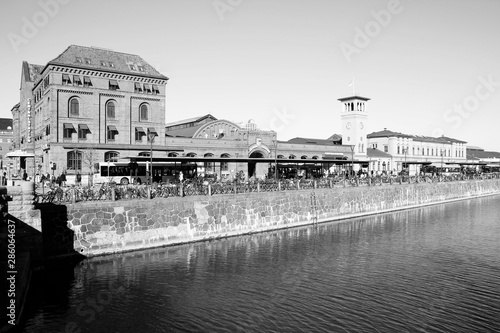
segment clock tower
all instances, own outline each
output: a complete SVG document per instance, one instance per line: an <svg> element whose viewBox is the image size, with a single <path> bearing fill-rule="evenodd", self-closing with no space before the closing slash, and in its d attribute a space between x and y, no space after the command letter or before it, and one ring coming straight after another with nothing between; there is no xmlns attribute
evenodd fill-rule
<svg viewBox="0 0 500 333"><path fill-rule="evenodd" d="M367 145L367 111L366 104L371 99L358 96L352 96L350 97L340 98L339 100L342 106L341 116L342 130L342 145L350 146L354 146L354 156L360 158L366 158Z"/></svg>

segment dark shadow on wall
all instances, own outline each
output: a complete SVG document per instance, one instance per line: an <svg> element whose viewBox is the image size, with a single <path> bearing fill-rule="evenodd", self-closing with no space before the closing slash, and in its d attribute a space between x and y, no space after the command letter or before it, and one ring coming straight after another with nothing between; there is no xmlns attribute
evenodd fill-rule
<svg viewBox="0 0 500 333"><path fill-rule="evenodd" d="M74 231L68 227L67 208L65 205L57 205L49 203L45 204L38 204L35 209L39 209L41 213L43 236L43 250L45 262L46 265L51 265L55 260L59 265L62 261L66 261L76 263L86 258L74 249Z"/></svg>

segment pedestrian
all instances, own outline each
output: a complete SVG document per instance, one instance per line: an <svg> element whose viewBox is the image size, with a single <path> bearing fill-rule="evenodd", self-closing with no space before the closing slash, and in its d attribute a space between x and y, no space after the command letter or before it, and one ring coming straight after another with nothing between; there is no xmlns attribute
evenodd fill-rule
<svg viewBox="0 0 500 333"><path fill-rule="evenodd" d="M66 186L66 176L64 172L61 174L61 180L62 186Z"/></svg>
<svg viewBox="0 0 500 333"><path fill-rule="evenodd" d="M6 186L7 184L7 177L6 172L3 173L2 182L2 186Z"/></svg>
<svg viewBox="0 0 500 333"><path fill-rule="evenodd" d="M62 178L60 174L56 179L56 183L57 183L60 188L62 183Z"/></svg>
<svg viewBox="0 0 500 333"><path fill-rule="evenodd" d="M26 172L25 170L22 177L23 181L27 181L28 177L27 173Z"/></svg>
<svg viewBox="0 0 500 333"><path fill-rule="evenodd" d="M76 185L79 186L81 185L81 174L78 172L76 175Z"/></svg>

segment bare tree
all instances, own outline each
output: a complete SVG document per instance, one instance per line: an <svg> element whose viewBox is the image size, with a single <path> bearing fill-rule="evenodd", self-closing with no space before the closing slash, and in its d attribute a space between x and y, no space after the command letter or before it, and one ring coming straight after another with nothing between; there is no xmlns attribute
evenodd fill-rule
<svg viewBox="0 0 500 333"><path fill-rule="evenodd" d="M83 168L82 173L87 170L88 170L89 179L89 183L91 183L91 181L95 172L95 166L97 162L98 164L99 158L99 153L95 147L90 147L88 148L83 150L82 157L82 163Z"/></svg>

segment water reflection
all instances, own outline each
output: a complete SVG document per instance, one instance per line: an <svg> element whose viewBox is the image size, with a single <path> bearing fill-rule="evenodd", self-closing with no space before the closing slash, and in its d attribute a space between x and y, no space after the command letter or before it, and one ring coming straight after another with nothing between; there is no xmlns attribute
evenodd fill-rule
<svg viewBox="0 0 500 333"><path fill-rule="evenodd" d="M498 196L337 222L219 240L102 257L86 261L63 276L49 275L43 288L52 291L43 293L42 301L26 325L26 332L64 332L70 322L83 332L128 332L140 330L150 332L263 332L308 331L359 332L363 331L398 332L409 331L448 332L497 331L500 314L500 258L500 228L497 217L500 200Z"/></svg>

